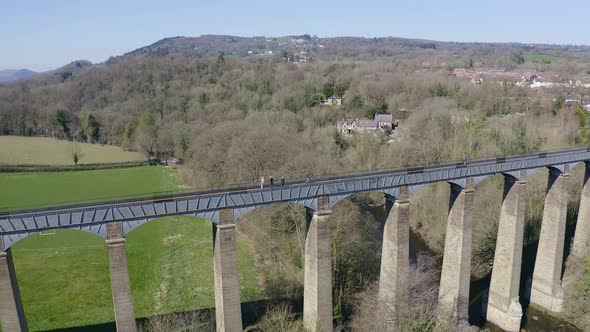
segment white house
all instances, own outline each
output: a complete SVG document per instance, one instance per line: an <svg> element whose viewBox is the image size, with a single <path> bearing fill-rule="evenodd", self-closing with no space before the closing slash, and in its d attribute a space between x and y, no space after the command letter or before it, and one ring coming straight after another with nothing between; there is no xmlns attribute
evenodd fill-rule
<svg viewBox="0 0 590 332"><path fill-rule="evenodd" d="M335 106L340 105L342 104L342 100L341 97L333 96L332 96L320 102L323 105L331 105Z"/></svg>
<svg viewBox="0 0 590 332"><path fill-rule="evenodd" d="M337 122L337 127L339 131L343 134L350 134L354 131L356 130L358 119L356 118L343 118L342 120Z"/></svg>

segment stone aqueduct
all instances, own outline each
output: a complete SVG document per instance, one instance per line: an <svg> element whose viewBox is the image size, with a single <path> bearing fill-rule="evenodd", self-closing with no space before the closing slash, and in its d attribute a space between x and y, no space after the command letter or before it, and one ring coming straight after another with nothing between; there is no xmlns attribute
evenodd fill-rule
<svg viewBox="0 0 590 332"><path fill-rule="evenodd" d="M387 199L388 215L384 230L379 290L379 300L385 323L391 322L402 277L409 267L409 207L411 194L419 187L430 183L443 181L451 183L451 195L439 296L439 309L442 314L459 319L467 319L470 275L473 200L476 184L487 176L503 173L505 179L502 206L486 318L507 331L519 331L522 313L519 297L519 285L522 254L526 181L526 173L539 168L550 168L541 231L532 284L531 302L555 312L563 311L563 294L561 283L568 189L567 185L568 169L579 163L584 163L586 168L572 255L582 257L590 255L590 149L582 148L569 150L403 169L354 174L345 176L319 179L310 183L294 183L282 187L233 189L173 195L160 197L11 212L0 214L0 320L4 331L27 331L27 327L10 250L10 245L31 234L47 230L64 228L84 230L106 238L117 331L137 331L126 259L125 235L136 227L153 219L173 215L200 216L213 222L216 321L218 331L242 331L242 323L237 265L235 223L244 214L258 207L278 202L287 202L305 205L309 215L305 247L304 292L304 326L312 331L332 331L331 248L329 220L331 207L340 200L355 193L370 191L383 192Z"/></svg>

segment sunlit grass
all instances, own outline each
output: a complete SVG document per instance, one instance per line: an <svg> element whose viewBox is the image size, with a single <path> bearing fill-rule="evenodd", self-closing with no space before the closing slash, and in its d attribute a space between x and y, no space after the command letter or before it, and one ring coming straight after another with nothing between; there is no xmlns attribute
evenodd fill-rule
<svg viewBox="0 0 590 332"><path fill-rule="evenodd" d="M0 173L0 211L50 206L87 201L112 200L122 196L138 196L150 193L176 189L179 185L177 173L174 169L157 166L143 166L139 167L84 171L54 172L44 172Z"/></svg>
<svg viewBox="0 0 590 332"><path fill-rule="evenodd" d="M136 152L124 151L121 147L109 145L78 143L50 138L40 137L4 136L0 136L0 164L8 164L12 165L16 164L67 165L74 165L72 154L74 148L80 152L80 157L79 164L110 163L118 163L132 161L142 161L147 159L143 154Z"/></svg>
<svg viewBox="0 0 590 332"><path fill-rule="evenodd" d="M42 235L37 234L16 243L12 249L24 308L30 330L37 331L104 323L114 321L107 250L104 239L89 233L70 230L60 230ZM192 217L176 217L155 220L132 231L126 239L129 271L136 317L144 317L162 313L185 311L213 307L215 303L214 293L212 227L209 221ZM238 237L237 244L238 263L242 303L262 298L258 283L258 275L250 249L246 240Z"/></svg>

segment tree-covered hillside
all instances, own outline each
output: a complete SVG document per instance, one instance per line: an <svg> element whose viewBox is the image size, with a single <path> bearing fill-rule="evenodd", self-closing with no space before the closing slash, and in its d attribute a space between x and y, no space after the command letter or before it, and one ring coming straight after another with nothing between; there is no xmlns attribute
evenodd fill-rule
<svg viewBox="0 0 590 332"><path fill-rule="evenodd" d="M370 169L488 155L517 153L544 148L553 148L583 142L587 137L586 116L565 105L566 98L583 99L587 89L580 87L570 89L559 87L538 91L498 77L485 78L477 84L453 74L454 68L487 68L495 70L550 70L574 77L584 77L590 68L585 57L575 55L581 48L508 44L468 44L432 42L394 38L319 38L306 36L277 38L214 36L169 38L98 65L78 61L50 73L12 84L0 85L0 135L49 136L65 139L118 145L159 158L176 157L192 164L194 172L187 175L195 184L204 185L257 180L262 175L299 177L353 170ZM336 130L336 122L343 117L372 118L375 113L392 113L401 125L392 135L343 135ZM565 55L542 65L540 58L521 55L532 48ZM342 106L322 106L321 101L333 94L343 98ZM152 50L159 48L169 50L161 54ZM185 52L191 48L205 52Z"/></svg>

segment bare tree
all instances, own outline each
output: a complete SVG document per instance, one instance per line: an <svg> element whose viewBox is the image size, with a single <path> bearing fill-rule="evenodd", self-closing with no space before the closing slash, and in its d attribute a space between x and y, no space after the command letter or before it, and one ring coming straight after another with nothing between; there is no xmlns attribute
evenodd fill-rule
<svg viewBox="0 0 590 332"><path fill-rule="evenodd" d="M403 287L398 297L399 301L394 314L397 320L393 323L393 331L446 331L445 322L438 322L436 311L438 300L438 280L440 272L434 257L423 255L419 255L416 265L411 267L402 282ZM383 332L392 330L392 326L387 324L382 319L381 309L378 302L378 283L375 283L357 296L355 303L355 310L350 324L353 331L374 331Z"/></svg>
<svg viewBox="0 0 590 332"><path fill-rule="evenodd" d="M289 304L278 304L271 308L261 319L257 324L245 330L246 331L262 331L285 332L303 332L307 331L303 328L302 321L297 319Z"/></svg>
<svg viewBox="0 0 590 332"><path fill-rule="evenodd" d="M175 313L156 316L148 318L144 323L139 326L139 332L209 332L215 330L215 321L210 313L200 312L188 312L186 313Z"/></svg>

